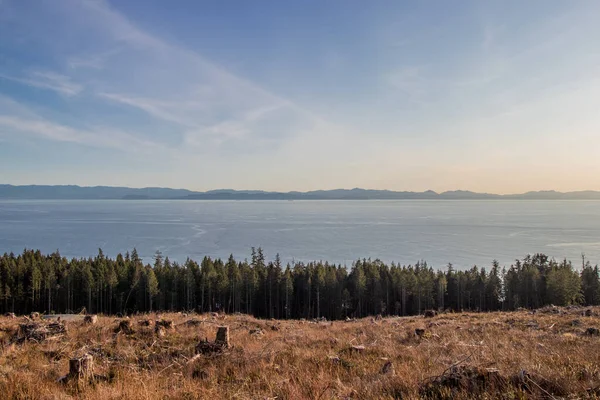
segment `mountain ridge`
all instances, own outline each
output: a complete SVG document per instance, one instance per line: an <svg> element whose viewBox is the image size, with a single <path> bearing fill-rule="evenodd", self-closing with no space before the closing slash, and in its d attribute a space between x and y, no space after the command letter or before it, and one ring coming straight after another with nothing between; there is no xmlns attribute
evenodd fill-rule
<svg viewBox="0 0 600 400"><path fill-rule="evenodd" d="M252 190L219 189L202 192L185 189L177 189L157 187L136 188L112 186L45 185L20 185L0 184L0 199L29 200L149 200L400 200L404 199L425 200L465 200L474 199L483 200L487 199L492 200L526 199L539 200L600 200L600 191L587 190L583 191L561 192L552 190L538 191L531 191L519 194L501 194L481 193L465 190L459 190L447 191L439 193L431 190L421 192L381 190L356 188L348 189L317 190L304 192L294 191L287 192Z"/></svg>

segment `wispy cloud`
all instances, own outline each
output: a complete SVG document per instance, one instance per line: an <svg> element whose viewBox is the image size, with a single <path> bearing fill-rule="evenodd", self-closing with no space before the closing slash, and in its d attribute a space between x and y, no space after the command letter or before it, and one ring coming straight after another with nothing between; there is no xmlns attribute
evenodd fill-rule
<svg viewBox="0 0 600 400"><path fill-rule="evenodd" d="M296 135L303 135L305 141L317 140L332 133L322 127L330 126L323 117L289 99L274 93L250 79L233 73L199 53L168 42L159 37L141 29L103 0L66 0L53 6L53 13L65 19L62 45L66 53L63 68L73 79L59 73L35 73L25 78L16 78L22 83L55 90L70 96L78 94L85 95L88 104L100 103L120 107L123 113L138 110L148 116L133 114L146 127L154 118L167 127L156 133L165 141L178 145L181 153L200 149L214 157L218 157L220 149L229 153L234 150L265 154L275 148L288 149L284 144ZM62 123L48 126L49 121L27 124L4 118L3 125L40 135L45 128L49 128L45 136L49 139L115 147L113 140L98 139L95 131L73 129ZM107 131L119 131L118 126L110 128L111 118L107 118ZM85 21L85 25L73 24L73 20ZM85 121L86 109L79 111ZM70 37L78 37L78 41L70 41Z"/></svg>
<svg viewBox="0 0 600 400"><path fill-rule="evenodd" d="M108 127L93 126L85 129L80 129L46 119L28 107L4 96L0 96L0 138L7 140L16 140L21 134L36 138L54 141L72 143L93 147L108 148L121 151L146 153L163 152L170 149L160 144L139 136Z"/></svg>
<svg viewBox="0 0 600 400"><path fill-rule="evenodd" d="M121 51L121 47L117 47L110 50L98 53L92 54L73 55L67 58L67 65L72 69L88 68L95 69L99 70L104 68L106 64L110 59L110 57L116 54Z"/></svg>
<svg viewBox="0 0 600 400"><path fill-rule="evenodd" d="M86 14L95 36L102 35L109 45L123 49L110 55L110 62L104 63L102 69L107 74L97 73L90 76L94 83L89 85L92 91L99 98L138 109L155 118L179 125L182 130L183 143L189 145L199 140L190 140L192 136L197 139L201 135L216 136L221 135L228 140L245 137L259 138L267 134L274 140L283 140L308 125L316 126L323 118L297 104L270 91L248 79L232 73L199 53L174 45L138 28L124 16L116 12L104 1L77 1L77 12ZM267 128L269 124L277 125L278 135L272 137L273 128ZM288 121L287 125L281 121L284 117Z"/></svg>
<svg viewBox="0 0 600 400"><path fill-rule="evenodd" d="M156 150L165 150L165 147L158 144L129 134L108 129L104 130L80 130L67 126L58 124L42 119L33 120L16 117L0 115L0 132L8 136L12 135L21 134L33 135L40 138L56 141L74 143L87 146L109 148L129 152L140 152L151 153Z"/></svg>
<svg viewBox="0 0 600 400"><path fill-rule="evenodd" d="M2 74L0 72L0 78L12 81L29 86L42 89L54 91L67 96L74 96L79 94L83 89L83 85L73 82L70 77L49 71L35 71L30 73L27 77L18 77Z"/></svg>
<svg viewBox="0 0 600 400"><path fill-rule="evenodd" d="M185 112L181 113L182 109L186 106L181 102L173 102L158 100L153 98L149 98L130 96L124 94L99 92L97 95L102 98L139 109L154 117L179 124L179 125L191 127L195 125L192 118L187 117Z"/></svg>

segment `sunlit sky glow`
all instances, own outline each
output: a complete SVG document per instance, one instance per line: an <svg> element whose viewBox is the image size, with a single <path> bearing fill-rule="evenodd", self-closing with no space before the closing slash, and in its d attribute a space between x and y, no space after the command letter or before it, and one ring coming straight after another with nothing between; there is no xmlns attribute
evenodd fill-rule
<svg viewBox="0 0 600 400"><path fill-rule="evenodd" d="M412 191L464 189L483 192L510 193L548 189L568 191L600 188L600 2L564 0L427 2L381 1L214 1L0 0L0 183L105 185L182 187L197 190L224 188L278 190L304 190L358 187Z"/></svg>

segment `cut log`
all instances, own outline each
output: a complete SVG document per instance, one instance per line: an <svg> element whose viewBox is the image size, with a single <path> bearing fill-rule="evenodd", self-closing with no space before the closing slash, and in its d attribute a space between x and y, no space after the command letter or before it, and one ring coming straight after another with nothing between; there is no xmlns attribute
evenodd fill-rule
<svg viewBox="0 0 600 400"><path fill-rule="evenodd" d="M60 322L56 322L48 324L28 322L29 323L20 324L16 339L17 342L21 343L27 340L31 340L39 342L43 341L49 338L67 333L67 328L65 324Z"/></svg>

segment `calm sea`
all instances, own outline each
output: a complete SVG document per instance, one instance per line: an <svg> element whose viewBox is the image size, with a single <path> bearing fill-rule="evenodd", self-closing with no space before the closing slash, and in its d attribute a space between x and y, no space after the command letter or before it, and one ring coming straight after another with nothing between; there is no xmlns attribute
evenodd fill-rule
<svg viewBox="0 0 600 400"><path fill-rule="evenodd" d="M86 201L0 201L0 252L20 252L25 248L41 249L44 253L58 250L66 257L86 257L95 255L100 247L109 257L136 248L145 261L151 262L153 254L158 250L173 260L182 262L188 257L200 261L203 256L226 257L232 252L236 258L249 258L251 246L262 247L269 260L279 253L284 261L301 260L325 260L349 265L358 258L369 257L406 264L424 260L435 267L442 267L451 261L456 267L489 266L495 258L505 266L529 253L542 252L557 258L566 257L579 264L582 252L594 263L600 263L600 201L283 201Z"/></svg>

